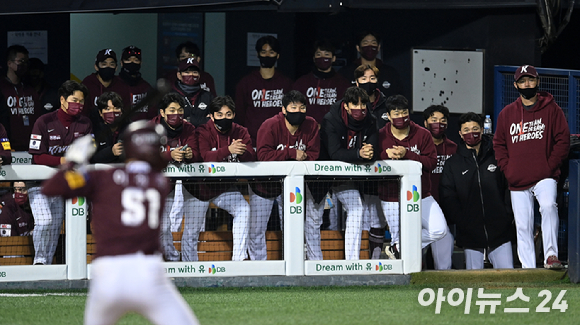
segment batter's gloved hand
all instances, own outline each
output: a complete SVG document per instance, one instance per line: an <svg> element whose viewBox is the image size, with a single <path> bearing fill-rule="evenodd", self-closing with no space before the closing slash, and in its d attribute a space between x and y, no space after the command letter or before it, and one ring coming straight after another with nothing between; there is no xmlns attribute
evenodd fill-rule
<svg viewBox="0 0 580 325"><path fill-rule="evenodd" d="M84 165L88 164L89 160L95 152L96 150L92 135L89 134L82 137L76 139L68 148L65 154L65 158L66 162L70 162L74 163L78 165Z"/></svg>

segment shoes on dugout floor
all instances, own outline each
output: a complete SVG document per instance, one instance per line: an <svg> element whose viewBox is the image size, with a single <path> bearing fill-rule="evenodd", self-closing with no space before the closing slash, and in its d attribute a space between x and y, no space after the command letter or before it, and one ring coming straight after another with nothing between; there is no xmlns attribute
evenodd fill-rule
<svg viewBox="0 0 580 325"><path fill-rule="evenodd" d="M563 267L562 263L561 263L555 255L552 255L548 257L546 262L544 265L545 268L550 269L562 269Z"/></svg>
<svg viewBox="0 0 580 325"><path fill-rule="evenodd" d="M380 259L380 256L382 251L380 247L375 247L373 251L372 252L371 259Z"/></svg>
<svg viewBox="0 0 580 325"><path fill-rule="evenodd" d="M400 259L400 254L397 248L397 244L396 244L389 246L385 251L389 259Z"/></svg>

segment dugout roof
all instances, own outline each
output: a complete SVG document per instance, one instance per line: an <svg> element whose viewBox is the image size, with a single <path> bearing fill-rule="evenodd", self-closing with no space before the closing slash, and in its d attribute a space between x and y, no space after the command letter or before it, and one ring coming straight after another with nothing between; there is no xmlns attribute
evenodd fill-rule
<svg viewBox="0 0 580 325"><path fill-rule="evenodd" d="M83 12L139 11L193 10L216 11L241 10L275 10L283 12L335 12L347 9L423 9L466 8L495 8L518 7L533 7L537 5L535 0L387 0L121 0L22 0L20 1L4 1L0 9L0 14L64 13Z"/></svg>

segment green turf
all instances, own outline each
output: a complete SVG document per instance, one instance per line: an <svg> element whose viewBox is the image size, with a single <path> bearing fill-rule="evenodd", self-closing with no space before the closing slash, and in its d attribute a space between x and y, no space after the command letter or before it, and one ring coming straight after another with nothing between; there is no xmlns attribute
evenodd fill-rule
<svg viewBox="0 0 580 325"><path fill-rule="evenodd" d="M432 288L437 291L438 286L428 285L353 287L324 287L248 288L206 288L202 289L184 288L181 292L196 314L202 324L385 324L420 324L424 325L447 324L580 324L580 286L570 284L566 281L551 281L553 282L485 284L486 293L502 293L502 303L494 314L489 314L489 308L483 316L478 313L480 307L475 304L475 298L478 286L470 284L453 285L445 284L443 293L447 294L451 288L458 287L465 289L470 287L475 288L470 314L464 315L464 304L453 308L444 301L440 314L435 314L435 303L425 308L418 304L418 295L422 288ZM81 324L86 296L82 295L68 296L24 297L0 297L0 324ZM548 289L553 295L547 307L551 307L553 302L560 290L568 290L564 298L569 307L565 313L555 310L545 313L538 313L534 310L543 299L537 295L542 289ZM529 303L520 301L506 305L506 298L514 293L516 287L522 287L526 295L531 299ZM127 315L118 324L150 324L139 315ZM503 306L512 307L529 307L531 312L525 314L503 314ZM48 291L5 291L2 293L39 293ZM84 291L67 291L76 295Z"/></svg>

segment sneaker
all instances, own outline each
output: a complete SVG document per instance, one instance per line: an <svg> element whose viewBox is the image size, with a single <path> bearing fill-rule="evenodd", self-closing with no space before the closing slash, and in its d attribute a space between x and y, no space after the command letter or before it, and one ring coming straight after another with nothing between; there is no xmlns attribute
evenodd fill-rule
<svg viewBox="0 0 580 325"><path fill-rule="evenodd" d="M552 255L548 257L546 262L544 265L545 268L550 269L562 269L563 267L562 263L561 263L555 255Z"/></svg>
<svg viewBox="0 0 580 325"><path fill-rule="evenodd" d="M385 251L389 259L400 259L400 254L397 248L397 244L394 244L390 246Z"/></svg>

